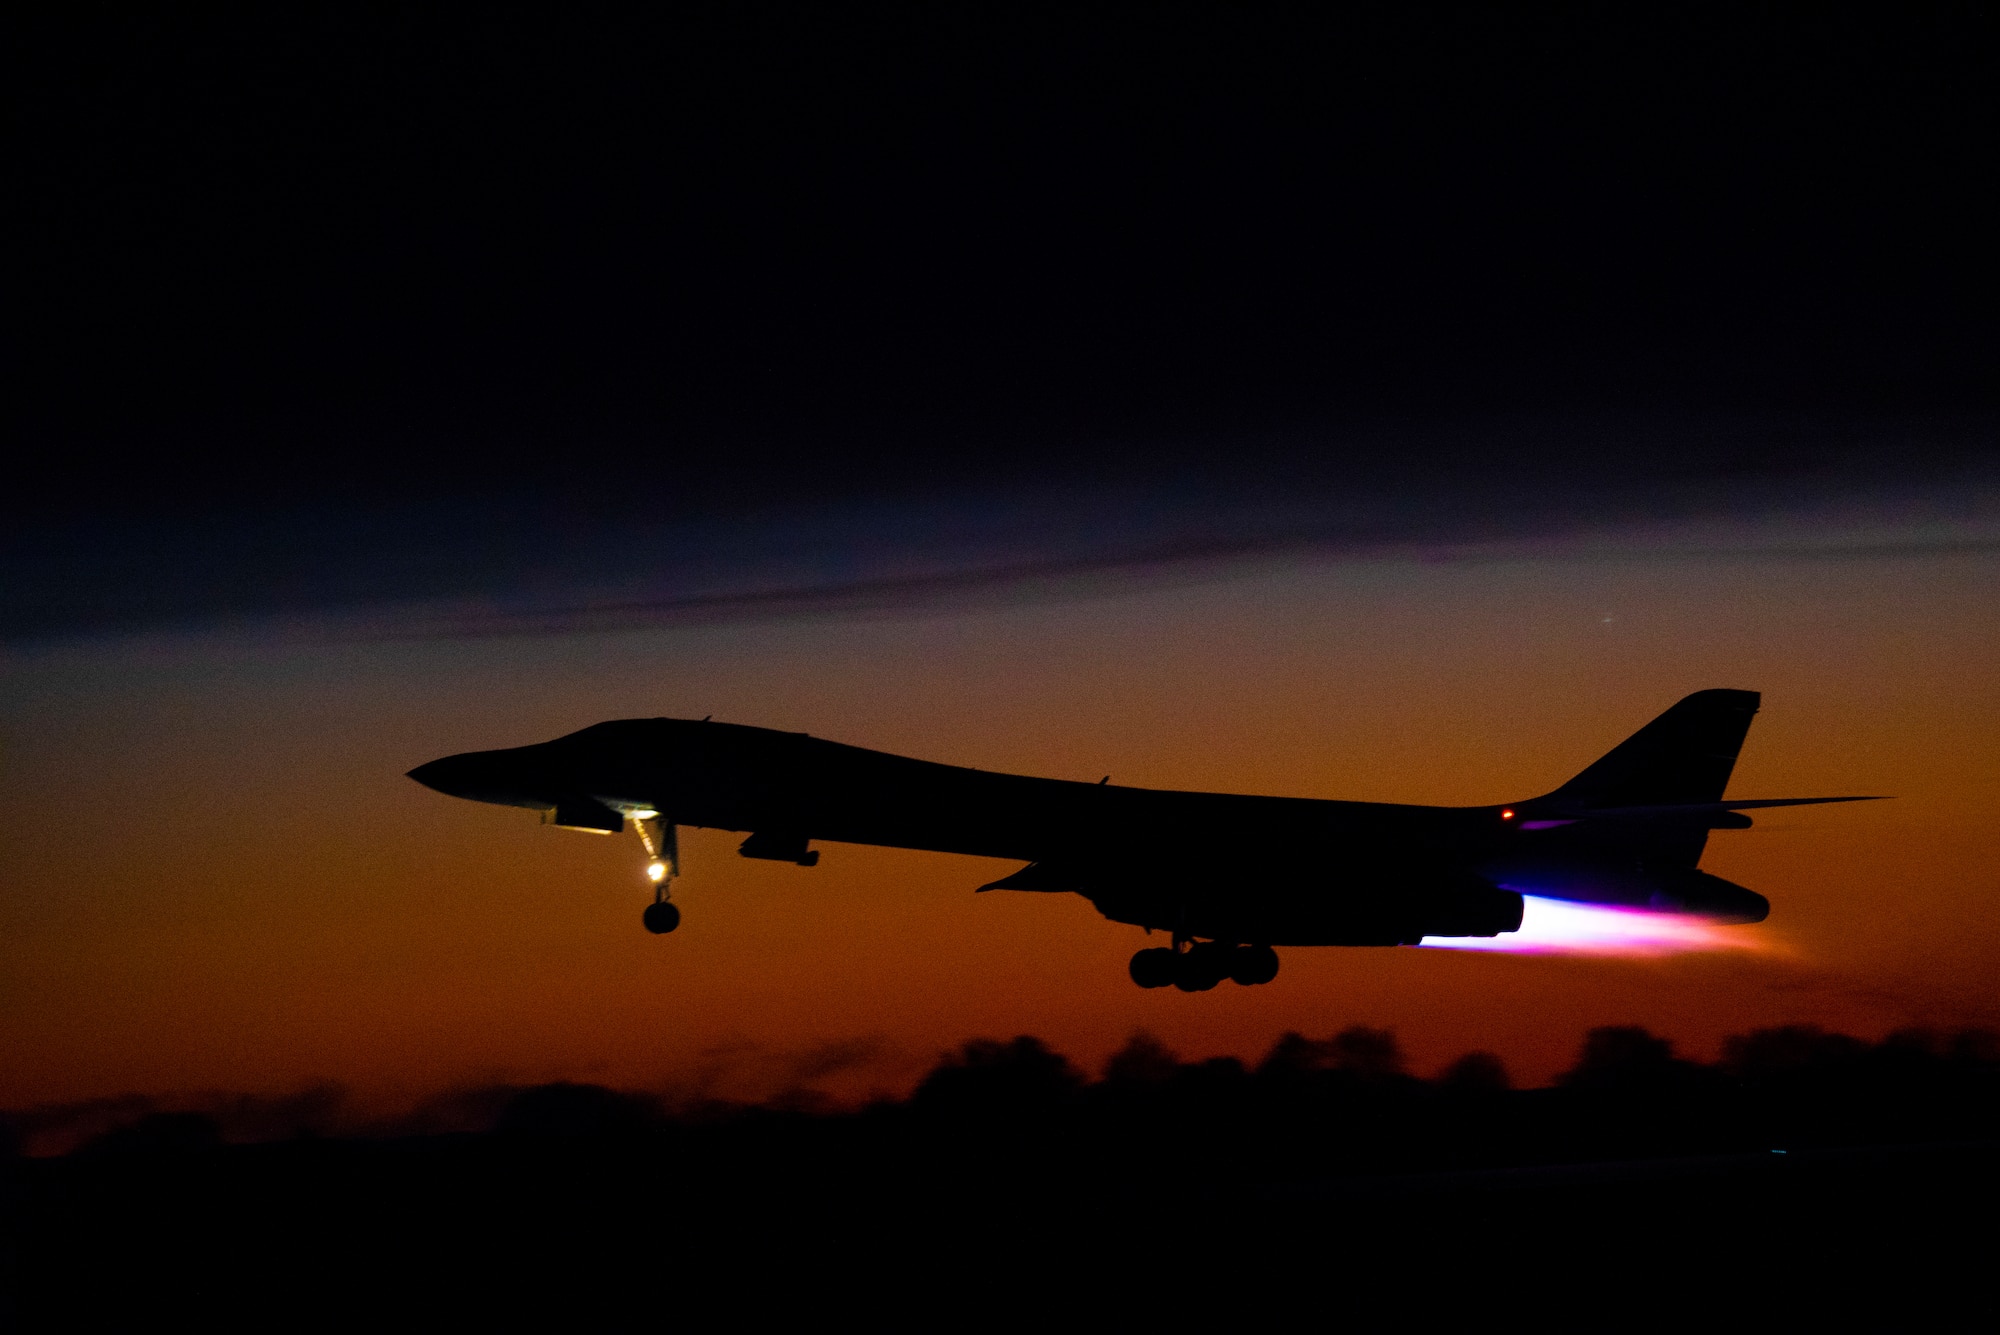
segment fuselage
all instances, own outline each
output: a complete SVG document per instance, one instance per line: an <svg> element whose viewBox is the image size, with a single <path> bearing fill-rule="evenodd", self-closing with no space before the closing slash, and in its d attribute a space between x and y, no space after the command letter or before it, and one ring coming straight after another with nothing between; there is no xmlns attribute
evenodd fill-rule
<svg viewBox="0 0 2000 1335"><path fill-rule="evenodd" d="M593 809L611 816L645 809L674 824L748 832L764 847L804 847L808 841L863 844L1022 861L1033 864L990 888L1083 894L1110 918L1185 935L1273 945L1394 944L1437 936L1490 935L1519 926L1522 896L1507 879L1510 866L1552 879L1608 884L1637 873L1645 883L1597 898L1658 897L1659 868L1627 867L1556 829L1524 830L1531 806L1442 807L1147 789L1023 776L928 762L786 732L706 721L647 719L605 722L547 743L447 757L411 772L420 782L460 797L545 810ZM1687 885L1728 885L1689 869L1679 876ZM1725 907L1730 917L1763 916L1758 904ZM1211 849L1226 841L1227 859L1212 859Z"/></svg>
<svg viewBox="0 0 2000 1335"><path fill-rule="evenodd" d="M1170 932L1171 946L1146 946L1131 958L1130 975L1140 987L1205 991L1225 978L1249 987L1271 982L1280 970L1275 946L1389 946L1438 937L1494 936L1519 929L1529 895L1749 924L1769 915L1763 896L1698 869L1711 831L1750 828L1749 810L1879 800L1871 796L1725 798L1730 777L1762 698L1756 691L1712 687L1687 694L1552 791L1516 802L1460 808L1149 789L1031 777L928 762L791 733L701 720L641 719L605 722L545 743L449 756L411 770L410 777L452 796L540 810L548 824L613 834L633 824L646 848L655 901L641 915L649 932L672 933L682 919L669 891L679 868L677 826L746 831L742 856L816 865L815 840L1022 861L1025 865L978 889L1081 894L1109 919Z"/></svg>

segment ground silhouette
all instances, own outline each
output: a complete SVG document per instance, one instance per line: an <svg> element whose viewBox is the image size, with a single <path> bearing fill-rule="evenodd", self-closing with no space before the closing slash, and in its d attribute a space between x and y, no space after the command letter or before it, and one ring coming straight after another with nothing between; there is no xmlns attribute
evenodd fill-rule
<svg viewBox="0 0 2000 1335"><path fill-rule="evenodd" d="M61 1157L9 1160L9 1282L23 1317L51 1327L179 1313L321 1319L379 1314L622 1320L670 1313L686 1298L799 1317L865 1303L875 1313L1045 1311L1051 1302L1158 1301L1188 1285L1187 1310L1226 1315L1238 1301L1321 1302L1351 1314L1481 1308L1539 1292L1550 1313L1605 1320L1622 1312L1742 1309L1775 1318L1815 1312L1906 1322L1993 1308L1977 1278L1994 1233L1981 1203L2000 1182L2000 1040L1984 1032L1899 1031L1876 1043L1797 1026L1734 1037L1714 1063L1678 1058L1665 1038L1623 1026L1592 1031L1573 1068L1549 1088L1515 1089L1492 1053L1469 1053L1429 1079L1410 1074L1392 1032L1356 1027L1322 1038L1283 1034L1261 1061L1186 1060L1138 1033L1092 1077L1033 1037L969 1042L940 1062L907 1098L834 1113L804 1105L668 1107L645 1095L578 1084L537 1085L496 1101L485 1131L224 1143L222 1118L153 1110Z"/></svg>

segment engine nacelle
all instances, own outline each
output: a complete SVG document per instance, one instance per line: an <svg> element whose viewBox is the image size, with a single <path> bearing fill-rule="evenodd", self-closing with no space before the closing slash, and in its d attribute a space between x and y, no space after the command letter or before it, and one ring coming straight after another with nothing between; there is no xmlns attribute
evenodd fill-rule
<svg viewBox="0 0 2000 1335"><path fill-rule="evenodd" d="M1524 913L1524 899L1520 893L1489 885L1470 885L1440 894L1420 914L1421 936L1458 937L1490 937L1520 929Z"/></svg>
<svg viewBox="0 0 2000 1335"><path fill-rule="evenodd" d="M1084 891L1106 917L1154 929L1170 930L1210 939L1282 946L1389 946L1417 943L1427 936L1492 936L1519 929L1524 913L1523 896L1475 877L1446 875L1416 883L1357 878L1330 894L1307 896L1257 894L1254 887L1226 886L1211 894L1179 902L1158 892L1158 882L1129 881L1095 885Z"/></svg>

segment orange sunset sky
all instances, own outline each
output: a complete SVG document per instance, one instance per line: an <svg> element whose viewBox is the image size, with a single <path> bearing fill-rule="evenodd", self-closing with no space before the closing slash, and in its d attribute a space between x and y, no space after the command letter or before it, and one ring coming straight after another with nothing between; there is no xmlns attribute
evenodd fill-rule
<svg viewBox="0 0 2000 1335"><path fill-rule="evenodd" d="M1873 1036L1900 1024L2000 1024L2000 554L1977 551L1836 557L1604 556L1478 562L1273 564L1205 582L963 608L574 636L335 644L217 634L12 651L0 666L7 832L0 860L0 1106L15 1108L135 1092L171 1097L216 1090L279 1094L331 1081L363 1108L388 1111L479 1082L568 1080L753 1099L805 1084L846 1100L906 1088L943 1051L970 1037L1032 1033L1091 1068L1141 1027L1187 1056L1260 1054L1281 1031L1388 1025L1425 1074L1471 1047L1500 1052L1519 1082L1543 1082L1567 1065L1589 1025L1641 1022L1704 1057L1730 1032L1800 1020ZM645 934L639 841L542 829L532 814L450 800L402 777L411 766L450 752L535 742L609 717L710 715L953 763L1118 784L1428 803L1499 802L1548 790L1688 691L1721 685L1765 693L1730 795L1894 794L1894 802L1760 814L1755 831L1714 835L1703 867L1770 896L1769 923L1736 929L1747 948L1645 959L1521 957L1420 950L1288 949L1276 984L1190 995L1133 988L1124 963L1145 938L1071 896L971 892L1011 864L831 844L815 870L738 858L729 833L684 834L683 929L667 938ZM1186 875L1227 881L1238 861L1230 829L1187 831Z"/></svg>

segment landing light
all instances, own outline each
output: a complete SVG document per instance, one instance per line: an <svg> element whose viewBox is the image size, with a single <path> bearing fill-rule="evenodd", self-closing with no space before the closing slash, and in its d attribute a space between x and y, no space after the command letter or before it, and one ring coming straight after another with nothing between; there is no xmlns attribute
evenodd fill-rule
<svg viewBox="0 0 2000 1335"><path fill-rule="evenodd" d="M646 873L649 879L655 882L663 880L666 874L666 867L663 861L656 860L649 863L646 868Z"/></svg>
<svg viewBox="0 0 2000 1335"><path fill-rule="evenodd" d="M660 813L651 809L636 809L629 813L634 820L647 820L656 819Z"/></svg>

